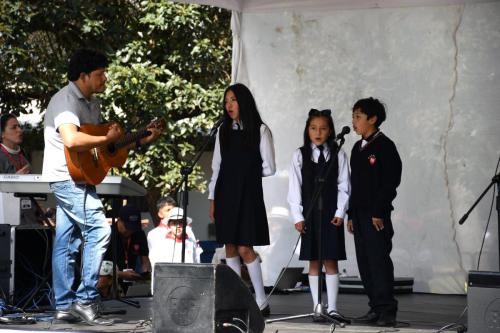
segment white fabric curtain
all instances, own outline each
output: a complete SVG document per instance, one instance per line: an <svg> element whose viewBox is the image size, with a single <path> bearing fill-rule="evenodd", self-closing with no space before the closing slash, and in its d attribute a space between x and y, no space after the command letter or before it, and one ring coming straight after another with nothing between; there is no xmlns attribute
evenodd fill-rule
<svg viewBox="0 0 500 333"><path fill-rule="evenodd" d="M233 83L238 82L239 75L239 69L241 65L242 53L242 45L240 36L241 34L241 12L236 11L232 10L231 27L233 40L232 47L233 48L232 53L232 66L231 77Z"/></svg>
<svg viewBox="0 0 500 333"><path fill-rule="evenodd" d="M264 120L271 128L275 143L278 174L263 180L270 227L271 246L259 248L266 286L272 284L290 256L297 236L289 217L286 199L289 163L294 150L302 144L302 135L308 110L312 108L332 108L337 131L343 126L351 124L352 106L358 99L373 96L381 99L387 106L388 119L380 128L396 143L403 162L403 175L392 217L395 230L392 255L396 277L414 277L414 290L420 292L464 294L468 271L476 268L491 201L491 192L476 208L464 226L457 222L492 179L500 152L500 114L498 110L500 85L500 19L500 2L471 5L347 10L316 10L304 9L242 14L240 32L242 56L239 68L245 68L246 77L243 81L252 91ZM480 270L498 271L498 225L494 209L481 259ZM345 233L348 260L339 263L341 273L344 269L347 275L359 275L352 236ZM358 136L352 132L346 139L344 150L349 154ZM294 257L293 266L307 265Z"/></svg>
<svg viewBox="0 0 500 333"><path fill-rule="evenodd" d="M476 269L483 234L486 227L491 200L490 194L477 206L464 226L457 222L491 180L500 152L500 115L498 111L500 84L500 2L476 0L344 1L337 0L285 1L249 0L241 1L186 1L220 6L233 10L231 25L233 36L232 81L248 84L255 97L262 116L273 132L278 170L276 176L263 178L264 192L270 227L271 245L257 249L262 259L265 284L272 285L291 254L297 235L290 220L286 199L289 163L293 152L301 143L307 111L311 108L332 108L337 130L351 122L351 107L357 99L372 96L380 98L387 105L388 117L381 129L395 141L403 162L403 176L392 217L395 230L393 256L396 277L415 277L414 290L420 292L464 294L468 270ZM498 271L499 253L496 215L494 208L478 270ZM346 233L347 261L340 262L340 271L350 275L358 275L352 235ZM347 137L344 149L348 154L358 137L353 133ZM344 10L347 3L358 5L364 9ZM291 266L306 266L294 255Z"/></svg>
<svg viewBox="0 0 500 333"><path fill-rule="evenodd" d="M471 4L494 2L499 0L353 0L260 0L174 0L175 2L208 5L246 13L266 12L275 11L308 9L311 10L329 10L333 9L337 10L356 9L379 8L388 8L395 7L399 8L410 7L435 6Z"/></svg>

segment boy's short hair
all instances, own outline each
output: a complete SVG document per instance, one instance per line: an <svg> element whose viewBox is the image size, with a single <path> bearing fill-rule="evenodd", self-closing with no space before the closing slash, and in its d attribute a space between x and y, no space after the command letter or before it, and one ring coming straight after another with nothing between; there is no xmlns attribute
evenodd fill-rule
<svg viewBox="0 0 500 333"><path fill-rule="evenodd" d="M169 195L168 195L161 198L157 201L157 210L159 210L165 206L168 205L175 207L177 206L177 203L175 199Z"/></svg>
<svg viewBox="0 0 500 333"><path fill-rule="evenodd" d="M368 119L374 116L377 116L377 121L375 125L378 128L386 119L386 111L383 103L372 97L368 97L370 98L361 99L357 101L354 105L352 109L353 112L359 109L362 113L366 114Z"/></svg>
<svg viewBox="0 0 500 333"><path fill-rule="evenodd" d="M78 49L72 56L69 63L68 70L68 79L71 81L75 81L79 78L81 73L85 73L88 74L97 69L102 68L106 68L108 65L108 61L105 55L98 51L90 49Z"/></svg>

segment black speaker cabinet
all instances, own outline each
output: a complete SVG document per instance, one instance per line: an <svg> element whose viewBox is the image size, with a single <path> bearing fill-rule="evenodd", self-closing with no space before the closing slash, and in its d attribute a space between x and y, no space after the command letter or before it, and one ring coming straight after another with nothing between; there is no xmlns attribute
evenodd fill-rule
<svg viewBox="0 0 500 333"><path fill-rule="evenodd" d="M468 332L475 333L496 333L500 332L500 272L474 271L469 272L467 299L468 307Z"/></svg>
<svg viewBox="0 0 500 333"><path fill-rule="evenodd" d="M11 256L11 226L7 224L0 224L0 298L4 298L5 301L8 302L10 297L11 265L12 265Z"/></svg>
<svg viewBox="0 0 500 333"><path fill-rule="evenodd" d="M33 295L38 305L43 305L50 304L50 299L45 287L51 285L51 279L44 279L51 274L51 259L53 236L53 229L41 227L35 228L20 226L13 226L6 224L0 224L0 298L5 298L9 304L16 304L23 300L28 300L27 296L31 294L36 287L43 282L44 287L39 290L37 294Z"/></svg>
<svg viewBox="0 0 500 333"><path fill-rule="evenodd" d="M157 263L154 270L153 323L153 333L197 333L242 332L229 326L234 325L239 327L245 332L262 333L265 327L264 320L256 303L248 288L233 270L225 265L201 264L179 264Z"/></svg>

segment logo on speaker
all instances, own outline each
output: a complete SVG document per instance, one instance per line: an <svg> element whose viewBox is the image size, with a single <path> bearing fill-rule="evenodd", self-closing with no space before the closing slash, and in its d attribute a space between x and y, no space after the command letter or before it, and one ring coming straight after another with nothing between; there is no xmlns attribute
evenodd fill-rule
<svg viewBox="0 0 500 333"><path fill-rule="evenodd" d="M174 323L180 326L188 326L195 322L198 316L200 310L199 301L192 289L192 288L185 286L181 286L176 288L168 295L167 302L167 309L171 319Z"/></svg>
<svg viewBox="0 0 500 333"><path fill-rule="evenodd" d="M488 328L497 330L500 329L500 299L495 300L489 304L485 311L485 323Z"/></svg>

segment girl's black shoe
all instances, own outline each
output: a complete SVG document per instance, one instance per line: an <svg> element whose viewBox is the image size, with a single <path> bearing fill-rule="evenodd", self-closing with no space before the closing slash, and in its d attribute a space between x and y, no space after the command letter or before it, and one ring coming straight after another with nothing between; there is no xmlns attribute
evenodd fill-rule
<svg viewBox="0 0 500 333"><path fill-rule="evenodd" d="M260 310L263 317L269 317L270 315L270 307L268 303L266 306L266 307Z"/></svg>
<svg viewBox="0 0 500 333"><path fill-rule="evenodd" d="M337 321L341 323L350 324L351 324L351 320L347 318L338 312L333 310L329 312L328 315L329 316Z"/></svg>

